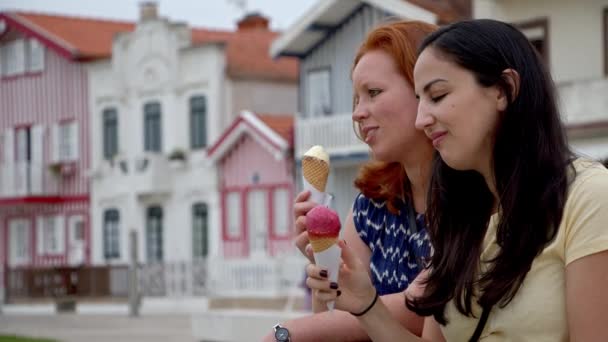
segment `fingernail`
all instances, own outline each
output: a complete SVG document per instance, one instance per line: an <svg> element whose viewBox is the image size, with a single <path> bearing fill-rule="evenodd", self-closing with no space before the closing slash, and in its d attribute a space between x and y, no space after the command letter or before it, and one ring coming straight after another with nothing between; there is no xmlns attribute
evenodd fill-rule
<svg viewBox="0 0 608 342"><path fill-rule="evenodd" d="M341 291L339 289L337 292L337 296L340 296L341 295Z"/></svg>
<svg viewBox="0 0 608 342"><path fill-rule="evenodd" d="M339 286L338 285L336 282L332 282L331 284L330 282L330 288L333 289L338 289Z"/></svg>
<svg viewBox="0 0 608 342"><path fill-rule="evenodd" d="M324 278L327 278L328 277L328 273L327 270L321 270L320 272L320 276Z"/></svg>

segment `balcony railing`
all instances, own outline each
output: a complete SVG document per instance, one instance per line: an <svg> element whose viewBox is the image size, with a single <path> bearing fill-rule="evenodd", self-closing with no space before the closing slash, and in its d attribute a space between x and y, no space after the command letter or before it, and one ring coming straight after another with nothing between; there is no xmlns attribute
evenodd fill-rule
<svg viewBox="0 0 608 342"><path fill-rule="evenodd" d="M608 121L608 79L604 78L603 79L587 80L569 82L565 82L558 85L559 98L561 106L561 110L565 123L569 126L574 126Z"/></svg>
<svg viewBox="0 0 608 342"><path fill-rule="evenodd" d="M100 188L110 188L119 184L126 185L139 195L165 194L170 192L172 187L170 162L164 154L158 153L145 152L133 158L118 157L111 161L103 161L92 174L93 178L100 182Z"/></svg>
<svg viewBox="0 0 608 342"><path fill-rule="evenodd" d="M58 175L54 175L48 165L42 163L22 162L16 162L13 164L0 164L0 197L5 198L32 196L38 196L53 195L58 193Z"/></svg>
<svg viewBox="0 0 608 342"><path fill-rule="evenodd" d="M322 145L331 156L355 154L363 154L368 152L368 147L355 136L352 123L351 113L337 113L331 116L307 118L297 118L296 123L296 158L301 158L304 153L313 145Z"/></svg>

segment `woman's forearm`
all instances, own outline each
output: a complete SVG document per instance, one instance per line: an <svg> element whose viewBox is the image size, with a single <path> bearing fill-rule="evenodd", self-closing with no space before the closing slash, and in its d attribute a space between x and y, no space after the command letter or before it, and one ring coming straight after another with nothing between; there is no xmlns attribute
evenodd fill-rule
<svg viewBox="0 0 608 342"><path fill-rule="evenodd" d="M425 341L417 336L400 323L382 301L377 301L375 305L365 314L357 319L370 338L375 342L386 342L399 340L404 342ZM407 310L404 306L403 310Z"/></svg>

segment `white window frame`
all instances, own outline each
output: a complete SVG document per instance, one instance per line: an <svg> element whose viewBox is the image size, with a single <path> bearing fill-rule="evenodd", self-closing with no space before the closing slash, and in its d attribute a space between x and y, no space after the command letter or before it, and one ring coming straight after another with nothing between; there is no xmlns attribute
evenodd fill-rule
<svg viewBox="0 0 608 342"><path fill-rule="evenodd" d="M27 68L28 72L40 72L44 70L45 54L45 50L44 46L37 39L31 38L27 40L28 64Z"/></svg>
<svg viewBox="0 0 608 342"><path fill-rule="evenodd" d="M288 188L278 188L273 191L273 203L274 209L273 214L274 234L278 237L288 237L290 233L290 228L292 224L290 217L290 210L289 206L290 200L290 194Z"/></svg>
<svg viewBox="0 0 608 342"><path fill-rule="evenodd" d="M232 191L227 193L226 198L226 216L227 234L229 238L234 238L236 239L241 237L241 231L242 219L241 221L242 210L241 195L240 191Z"/></svg>
<svg viewBox="0 0 608 342"><path fill-rule="evenodd" d="M61 215L50 215L41 217L38 221L39 226L38 229L38 254L43 255L59 255L65 253L65 218Z"/></svg>
<svg viewBox="0 0 608 342"><path fill-rule="evenodd" d="M31 222L26 219L14 219L9 222L10 246L9 244L10 252L10 256L9 254L11 264L16 265L20 265L29 263L31 248L30 244Z"/></svg>
<svg viewBox="0 0 608 342"><path fill-rule="evenodd" d="M306 96L307 106L307 114L311 117L317 117L328 116L332 114L331 91L331 71L329 67L321 68L309 70L307 74Z"/></svg>
<svg viewBox="0 0 608 342"><path fill-rule="evenodd" d="M3 54L3 63L2 67L4 76L13 76L21 74L26 71L26 45L24 39L17 39L10 42L6 43L2 50Z"/></svg>
<svg viewBox="0 0 608 342"><path fill-rule="evenodd" d="M62 122L53 126L53 155L52 160L55 162L73 162L78 160L79 156L79 137L78 122L75 120L71 120Z"/></svg>

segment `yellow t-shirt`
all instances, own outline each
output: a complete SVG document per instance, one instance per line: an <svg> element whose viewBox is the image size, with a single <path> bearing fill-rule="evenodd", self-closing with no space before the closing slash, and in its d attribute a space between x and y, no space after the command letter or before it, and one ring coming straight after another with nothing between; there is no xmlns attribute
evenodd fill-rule
<svg viewBox="0 0 608 342"><path fill-rule="evenodd" d="M608 250L608 171L601 164L578 158L574 163L577 175L570 187L558 233L554 239L533 262L532 266L522 285L511 302L505 308L493 307L480 338L483 342L500 341L568 341L569 335L566 312L565 277L565 269L568 264L582 257L603 251ZM442 326L442 332L447 341L467 341L475 330L478 319L461 315L452 301L446 307L447 326ZM488 256L495 255L498 249L496 242L496 217L492 216L486 236L481 259L486 261ZM482 309L474 303L474 312L476 317L480 317Z"/></svg>

